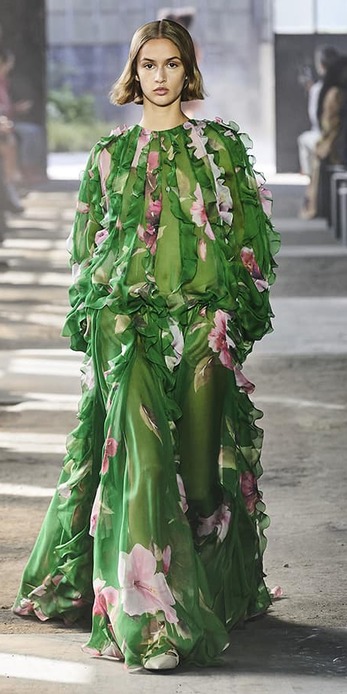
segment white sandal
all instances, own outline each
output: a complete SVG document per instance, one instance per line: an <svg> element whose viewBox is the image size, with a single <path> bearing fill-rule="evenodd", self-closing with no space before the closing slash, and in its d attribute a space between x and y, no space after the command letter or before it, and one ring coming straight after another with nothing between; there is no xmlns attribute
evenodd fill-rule
<svg viewBox="0 0 347 694"><path fill-rule="evenodd" d="M144 660L143 667L148 670L166 670L173 669L177 667L179 663L179 655L175 649L171 649L166 652L161 654L151 656L145 659Z"/></svg>

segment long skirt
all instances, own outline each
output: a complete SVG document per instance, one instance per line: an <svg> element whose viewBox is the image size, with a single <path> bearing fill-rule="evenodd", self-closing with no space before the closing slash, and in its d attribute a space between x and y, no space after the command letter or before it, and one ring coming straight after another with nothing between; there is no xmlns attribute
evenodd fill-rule
<svg viewBox="0 0 347 694"><path fill-rule="evenodd" d="M90 312L90 338L82 369L82 396L79 408L79 424L67 439L67 452L59 482L23 576L14 611L21 615L36 615L39 619L62 618L68 624L87 614L92 615L92 632L85 649L90 653L124 660L128 667L140 667L144 659L174 646L183 661L208 666L229 645L229 630L240 621L265 611L271 602L263 577L262 556L265 546L264 531L269 522L257 483L262 471L260 461L262 430L254 423L262 414L250 401L251 383L234 368L228 356L225 327L228 314L196 305L185 312L181 321L163 322L161 312L152 307L131 315L114 315L107 306Z"/></svg>

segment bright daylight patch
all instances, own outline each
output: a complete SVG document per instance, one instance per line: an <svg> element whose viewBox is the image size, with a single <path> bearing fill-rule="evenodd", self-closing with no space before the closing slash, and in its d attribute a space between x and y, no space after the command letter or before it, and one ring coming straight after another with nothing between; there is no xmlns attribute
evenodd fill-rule
<svg viewBox="0 0 347 694"><path fill-rule="evenodd" d="M73 662L56 660L24 655L18 655L7 653L0 653L0 676L10 678L20 678L30 680L36 680L59 683L84 684L91 682L91 667L86 665L81 665Z"/></svg>

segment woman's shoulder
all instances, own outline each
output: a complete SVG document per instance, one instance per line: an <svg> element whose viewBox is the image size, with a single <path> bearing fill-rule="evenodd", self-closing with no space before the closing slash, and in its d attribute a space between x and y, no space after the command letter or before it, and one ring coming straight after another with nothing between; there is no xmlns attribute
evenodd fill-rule
<svg viewBox="0 0 347 694"><path fill-rule="evenodd" d="M223 120L221 117L217 116L212 119L203 119L199 121L194 121L197 123L205 124L206 127L210 127L215 130L223 132L230 130L235 134L239 132L240 126L236 122L232 120L228 121Z"/></svg>
<svg viewBox="0 0 347 694"><path fill-rule="evenodd" d="M125 139L126 135L131 132L134 126L121 125L123 126L117 126L111 130L109 134L101 137L94 145L93 150L98 151L104 149L108 149L120 139Z"/></svg>
<svg viewBox="0 0 347 694"><path fill-rule="evenodd" d="M225 121L219 117L215 117L213 120L205 119L199 121L195 121L196 126L202 135L206 136L210 141L217 143L218 149L221 144L228 150L243 157L245 156L247 151L253 148L253 142L247 133L243 132L235 121Z"/></svg>

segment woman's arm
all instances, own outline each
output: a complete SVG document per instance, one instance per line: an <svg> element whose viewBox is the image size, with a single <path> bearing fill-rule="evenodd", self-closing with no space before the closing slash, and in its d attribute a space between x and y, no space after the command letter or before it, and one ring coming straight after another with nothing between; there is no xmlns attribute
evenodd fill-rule
<svg viewBox="0 0 347 694"><path fill-rule="evenodd" d="M89 268L95 247L95 234L103 228L103 221L105 216L104 201L99 168L99 161L102 149L99 143L91 151L81 183L78 196L77 209L71 232L68 241L68 249L71 255L70 262L72 270L73 283L69 290L69 298L71 309L67 316L62 334L70 338L70 342L72 350L86 351L88 340L88 324L85 305L85 298L89 289L90 281L90 275Z"/></svg>
<svg viewBox="0 0 347 694"><path fill-rule="evenodd" d="M320 159L324 159L328 157L331 151L334 142L339 134L341 122L341 113L342 97L340 89L333 87L327 91L324 99L321 120L321 125L322 135L316 146L316 154Z"/></svg>
<svg viewBox="0 0 347 694"><path fill-rule="evenodd" d="M274 283L276 263L273 258L280 248L279 234L274 229L270 219L271 211L271 193L265 188L263 177L254 172L252 159L249 158L246 147L250 146L251 142L247 136L230 130L231 136L224 135L229 157L229 168L227 180L229 185L233 202L233 219L229 237L229 241L232 251L230 261L230 270L232 281L237 283L235 321L238 331L241 336L240 355L242 361L251 350L255 340L259 340L272 329L271 319L273 315L269 299L269 286Z"/></svg>

